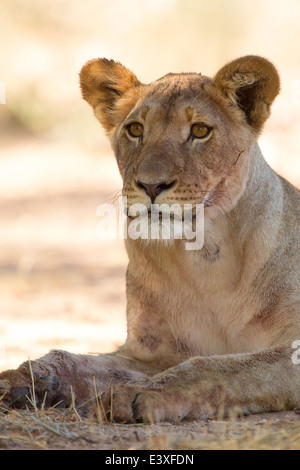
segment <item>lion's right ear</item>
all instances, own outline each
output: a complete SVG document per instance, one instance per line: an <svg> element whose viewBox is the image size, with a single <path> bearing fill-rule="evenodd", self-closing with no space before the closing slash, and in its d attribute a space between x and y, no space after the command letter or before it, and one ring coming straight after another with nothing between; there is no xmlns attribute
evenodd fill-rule
<svg viewBox="0 0 300 470"><path fill-rule="evenodd" d="M117 105L121 98L125 96L128 92L136 90L141 84L135 75L121 64L104 58L105 59L95 59L90 61L85 64L80 73L80 83L83 97L93 108L96 116L105 129L108 133L120 122L124 119L134 105L137 98L135 93L129 93L128 99L122 100L122 106L118 106L118 112L116 112Z"/></svg>

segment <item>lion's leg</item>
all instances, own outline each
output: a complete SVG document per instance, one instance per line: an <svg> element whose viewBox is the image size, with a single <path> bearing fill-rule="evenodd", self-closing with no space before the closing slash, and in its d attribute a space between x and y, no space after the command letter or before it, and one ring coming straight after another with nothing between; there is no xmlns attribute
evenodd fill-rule
<svg viewBox="0 0 300 470"><path fill-rule="evenodd" d="M140 363L120 356L116 353L96 356L90 355L77 355L62 351L54 350L37 360L23 363L18 369L5 371L0 374L0 397L6 405L14 407L23 407L30 404L34 395L35 404L39 407L42 403L47 407L59 403L68 406L74 397L77 405L86 411L89 407L88 404L95 400L96 395L104 392L114 384L119 383L138 382L146 377L147 369L142 372L143 367Z"/></svg>
<svg viewBox="0 0 300 470"><path fill-rule="evenodd" d="M216 414L220 410L226 413L229 409L236 408L245 414L261 412L276 411L299 407L300 401L300 365L293 364L292 359L293 349L276 349L255 353L208 357L195 357L150 378L147 384L135 385L117 385L113 391L113 414L115 419L125 421L143 421L147 422L170 421L177 421L181 418L203 418ZM106 410L111 408L110 394L106 393L102 399Z"/></svg>

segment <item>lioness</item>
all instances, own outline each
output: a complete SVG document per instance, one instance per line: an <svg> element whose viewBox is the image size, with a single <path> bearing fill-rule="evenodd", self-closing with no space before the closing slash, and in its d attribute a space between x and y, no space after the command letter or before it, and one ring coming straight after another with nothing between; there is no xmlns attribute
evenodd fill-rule
<svg viewBox="0 0 300 470"><path fill-rule="evenodd" d="M0 393L9 406L24 406L33 379L37 403L53 404L61 401L67 405L71 401L70 385L74 391L78 408L95 401L95 389L102 394L103 409L113 413L113 419L125 422L143 422L176 421L180 418L202 418L236 406L244 413L291 409L300 405L300 368L292 359L294 341L300 338L300 196L298 191L268 166L259 149L257 139L270 112L270 106L281 88L275 67L267 60L257 56L245 56L226 65L212 79L197 73L169 74L149 85L141 84L134 74L119 63L105 59L90 60L81 71L80 78L83 97L93 108L96 116L109 136L124 183L123 195L127 197L128 210L137 201L151 210L151 204L204 204L204 247L198 250L186 250L185 238L165 240L126 239L129 262L127 276L127 309L128 335L126 343L116 353L96 356L77 355L55 350L30 364L25 362L17 369L0 374Z"/></svg>

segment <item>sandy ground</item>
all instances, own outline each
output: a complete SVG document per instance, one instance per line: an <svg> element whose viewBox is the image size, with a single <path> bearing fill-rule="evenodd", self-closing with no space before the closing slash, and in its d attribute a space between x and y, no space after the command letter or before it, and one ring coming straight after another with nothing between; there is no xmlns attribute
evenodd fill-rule
<svg viewBox="0 0 300 470"><path fill-rule="evenodd" d="M52 348L66 349L81 353L110 351L123 341L126 335L125 312L125 284L124 279L127 259L122 240L102 241L96 237L97 222L96 211L99 204L112 201L120 188L120 179L116 165L111 155L86 155L76 149L27 140L19 144L10 145L0 151L0 294L0 370L15 367L26 358L35 359Z"/></svg>
<svg viewBox="0 0 300 470"><path fill-rule="evenodd" d="M96 235L97 222L96 209L102 202L112 202L119 193L121 183L117 168L109 148L97 153L84 152L67 145L50 144L27 139L3 144L0 154L0 370L15 367L28 358L35 359L55 347L78 353L108 352L123 342L126 336L125 309L125 274L127 258L122 241L114 240L107 241L99 240ZM157 426L101 424L60 415L27 416L24 412L20 415L11 414L0 416L0 448L7 449L31 448L96 449L191 449L214 448L294 448L299 445L300 421L298 415L293 412L258 415L233 421L216 420L205 422L184 422L179 425L164 424ZM57 433L57 421L60 427Z"/></svg>
<svg viewBox="0 0 300 470"><path fill-rule="evenodd" d="M127 450L126 455L136 455L134 451L144 450L149 451L175 451L180 455L180 451L223 450L300 450L300 437L299 416L292 412L282 412L256 415L232 420L186 421L176 425L168 423L150 426L139 424L124 425L116 424L100 424L84 419L79 420L77 416L71 414L68 418L50 411L41 415L25 412L18 412L18 416L11 413L0 417L1 432L0 437L0 450L8 449L13 450L97 450L108 451L110 456L117 450ZM102 463L100 454L100 464Z"/></svg>

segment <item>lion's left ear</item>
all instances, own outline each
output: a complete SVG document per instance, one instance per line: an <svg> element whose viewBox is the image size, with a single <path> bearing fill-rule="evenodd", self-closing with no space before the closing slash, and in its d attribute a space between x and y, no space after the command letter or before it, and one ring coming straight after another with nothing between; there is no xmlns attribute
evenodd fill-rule
<svg viewBox="0 0 300 470"><path fill-rule="evenodd" d="M246 56L235 60L224 66L216 75L214 79L214 84L226 98L230 100L232 104L238 107L244 112L247 122L253 129L255 133L259 133L264 123L270 114L270 106L280 90L280 81L279 76L274 66L267 60L258 56Z"/></svg>

